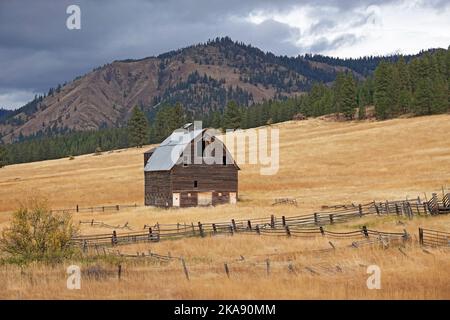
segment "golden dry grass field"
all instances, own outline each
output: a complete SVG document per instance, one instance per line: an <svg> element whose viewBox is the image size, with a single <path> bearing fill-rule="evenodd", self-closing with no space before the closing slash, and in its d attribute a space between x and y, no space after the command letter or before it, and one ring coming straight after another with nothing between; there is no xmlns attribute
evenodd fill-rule
<svg viewBox="0 0 450 320"><path fill-rule="evenodd" d="M192 280L186 280L179 261L163 263L148 259L134 259L122 263L124 269L121 281L116 280L116 262L98 261L98 265L112 272L105 279L83 278L81 290L67 290L65 269L71 262L53 267L36 265L21 269L11 266L0 267L0 298L109 298L250 299L254 298L295 299L333 298L354 299L368 298L395 299L450 299L450 253L448 249L428 249L426 253L417 245L417 228L421 226L450 231L449 216L404 218L391 217L367 217L331 227L337 230L354 230L364 225L377 230L402 232L405 228L412 236L411 241L403 245L403 253L394 245L386 249L376 247L350 248L351 240L332 240L337 250L322 252L316 251L331 248L326 238L285 238L242 235L183 239L156 243L121 246L120 251L132 253L151 251L185 257ZM450 188L450 114L384 121L336 122L315 119L271 125L280 130L280 167L277 175L267 176L260 175L258 165L239 164L239 204L202 208L168 209L141 207L112 212L76 213L73 221L94 219L112 225L122 225L127 222L133 231L142 231L145 224L163 223L228 221L232 219L268 217L272 214L290 216L319 211L322 205L390 200L430 196L432 191L440 192L441 186ZM31 195L45 196L54 209L122 204L143 204L143 148L106 152L99 156L89 155L78 156L74 160L62 159L10 166L0 169L0 228L7 227L11 212L17 208L20 201ZM367 265L378 264L382 271L382 289L367 290ZM297 197L298 206L287 205L271 206L277 197ZM111 229L82 225L80 233L111 233ZM224 262L229 264L231 275L228 280L224 272ZM265 262L269 258L271 262L271 274L267 276Z"/></svg>

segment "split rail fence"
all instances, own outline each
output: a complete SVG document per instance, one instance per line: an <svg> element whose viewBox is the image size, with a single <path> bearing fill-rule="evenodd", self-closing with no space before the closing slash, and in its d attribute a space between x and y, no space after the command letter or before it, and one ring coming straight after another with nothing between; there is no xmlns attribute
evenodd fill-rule
<svg viewBox="0 0 450 320"><path fill-rule="evenodd" d="M337 207L328 211L323 211L305 215L276 217L272 215L266 218L244 219L232 219L226 222L214 222L190 224L185 223L145 225L145 231L138 231L118 234L115 230L111 233L78 236L71 239L73 244L85 248L95 246L111 246L141 242L158 242L163 240L192 237L200 237L222 235L231 235L235 233L264 235L271 236L279 236L283 235L296 237L322 235L332 237L343 237L379 235L405 237L403 233L389 233L366 229L344 233L332 232L324 229L324 226L348 221L370 215L387 215L391 214L410 217L417 215L433 215L450 213L450 198L449 194L444 195L442 200L438 200L437 195L433 194L432 200L421 203L420 198L412 200L389 201ZM428 243L427 237L429 230L423 229L424 234L423 243ZM445 239L444 235L438 235L439 239Z"/></svg>

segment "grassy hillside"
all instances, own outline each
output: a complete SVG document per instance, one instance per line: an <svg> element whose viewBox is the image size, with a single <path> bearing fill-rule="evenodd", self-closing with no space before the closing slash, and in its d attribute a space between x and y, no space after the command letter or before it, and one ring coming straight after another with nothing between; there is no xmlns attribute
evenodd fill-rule
<svg viewBox="0 0 450 320"><path fill-rule="evenodd" d="M332 240L335 251L322 251L331 248L327 238L284 238L244 235L207 237L120 246L115 248L123 253L153 252L185 257L192 281L186 281L179 261L164 263L149 259L121 262L125 271L120 282L116 280L117 264L114 260L95 263L106 273L103 281L83 275L82 290L68 291L65 286L65 265L47 266L34 265L22 270L14 267L0 268L0 298L16 297L25 298L184 298L188 299L321 298L450 299L449 250L429 249L425 252L417 245L417 230L419 226L444 230L450 230L449 216L429 217L416 217L412 220L395 216L367 217L329 227L336 231L354 230L366 225L375 230L403 232L405 228L411 235L411 241L402 245L402 252L395 244L386 249L375 246L356 249L350 246L351 240ZM228 205L206 208L162 209L143 207L103 213L99 212L74 214L74 221L93 219L115 226L128 223L132 231L142 231L144 224L208 221L228 221L232 219L304 214L319 210L322 205L415 197L450 186L450 145L446 136L450 129L450 115L435 116L374 122L333 122L319 119L283 123L272 127L280 129L280 171L274 176L260 176L258 166L240 165L239 185L240 201L236 206ZM9 166L0 171L0 228L5 227L18 201L34 194L46 196L54 208L85 207L95 205L143 203L143 149L128 149L97 155L83 155L72 160L64 159ZM382 290L367 290L367 267L372 264L380 265L382 272ZM275 197L297 197L298 206L271 206ZM81 225L82 234L111 233L113 229ZM224 263L228 263L231 273L230 280L224 274ZM271 275L266 274L266 259L270 259ZM84 269L88 262L81 262Z"/></svg>
<svg viewBox="0 0 450 320"><path fill-rule="evenodd" d="M356 201L364 202L379 199L403 198L408 195L413 198L424 191L431 191L449 183L450 146L446 137L450 129L450 115L434 116L392 120L380 122L332 122L316 119L298 122L292 121L272 126L280 130L280 170L275 176L263 176L259 174L260 166L242 164L239 176L239 190L241 201L234 211L262 209L270 205L275 197L298 197L300 208L311 209L320 205ZM98 156L90 155L77 156L74 160L62 159L9 166L0 170L0 212L10 211L17 207L17 201L31 193L40 193L48 198L54 208L74 207L77 203L82 207L95 205L143 203L143 148L113 151ZM172 210L182 216L192 209ZM159 211L148 207L147 212ZM194 209L195 213L204 209ZM220 211L229 209L223 206Z"/></svg>

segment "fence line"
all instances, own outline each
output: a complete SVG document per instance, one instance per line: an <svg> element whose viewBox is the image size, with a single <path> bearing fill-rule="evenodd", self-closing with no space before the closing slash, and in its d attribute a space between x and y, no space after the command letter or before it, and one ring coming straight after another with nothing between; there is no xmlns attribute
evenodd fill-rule
<svg viewBox="0 0 450 320"><path fill-rule="evenodd" d="M434 193L432 199L426 202L421 202L420 198L413 200L402 200L398 201L374 202L365 204L353 205L349 208L340 206L333 210L304 215L292 216L278 218L273 215L267 218L243 219L236 220L232 218L230 222L187 223L145 225L146 232L133 232L117 234L115 229L112 234L98 234L73 237L72 243L85 247L92 246L103 246L134 243L139 242L158 242L162 240L171 239L224 234L245 233L274 236L283 235L296 237L303 236L313 236L319 234L339 238L359 235L360 231L355 231L348 233L336 233L324 230L323 226L346 221L357 218L361 218L368 215L383 215L388 214L402 215L410 217L414 215L431 215L450 212L450 207L446 207L449 202L449 194L445 194L441 202ZM367 237L377 231L365 229L363 234ZM91 219L90 224L94 225L95 221ZM129 228L126 223L122 228ZM90 223L84 220L79 223ZM103 224L109 227L115 227Z"/></svg>

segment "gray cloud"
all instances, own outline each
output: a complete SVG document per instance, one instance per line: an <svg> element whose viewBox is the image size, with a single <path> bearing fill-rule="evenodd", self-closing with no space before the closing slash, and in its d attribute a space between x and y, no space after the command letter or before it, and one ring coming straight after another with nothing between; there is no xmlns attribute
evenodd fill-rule
<svg viewBox="0 0 450 320"><path fill-rule="evenodd" d="M214 37L229 35L233 40L243 41L275 54L295 55L313 50L315 52L326 51L333 47L345 45L359 40L353 34L347 34L333 40L322 38L312 45L301 47L298 43L304 33L319 34L333 28L342 15L346 15L356 8L365 8L370 5L381 5L394 2L394 0L317 0L296 1L292 0L226 0L131 0L127 1L113 0L45 0L35 1L34 0L0 1L0 86L0 93L5 92L29 92L30 96L36 92L46 92L48 88L72 79L96 67L117 59L138 58L154 55L207 40ZM269 19L259 24L251 23L245 19L250 13L281 14L289 13L294 7L306 6L320 9L317 14L319 21L308 30L303 30ZM67 18L66 9L69 4L78 4L81 8L82 30L67 30L65 23ZM0 96L0 107L8 107L9 100ZM368 16L359 16L355 23L368 23ZM333 17L328 17L327 8L331 8L339 13ZM434 0L434 6L444 6L448 1Z"/></svg>

